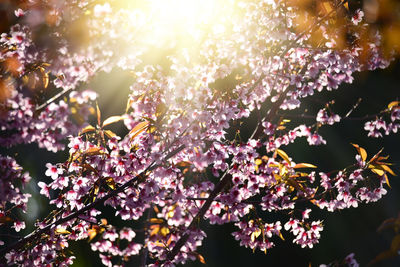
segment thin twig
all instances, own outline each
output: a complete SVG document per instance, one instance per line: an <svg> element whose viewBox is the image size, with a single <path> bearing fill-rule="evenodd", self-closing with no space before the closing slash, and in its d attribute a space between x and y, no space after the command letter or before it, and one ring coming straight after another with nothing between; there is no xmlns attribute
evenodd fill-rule
<svg viewBox="0 0 400 267"><path fill-rule="evenodd" d="M345 118L349 117L354 110L358 107L362 100L362 98L359 98L355 104L353 106L346 114L343 118Z"/></svg>
<svg viewBox="0 0 400 267"><path fill-rule="evenodd" d="M53 102L57 100L67 93L72 90L72 88L69 88L65 89L49 99L44 103L41 105L37 107L35 111L38 113L40 112Z"/></svg>

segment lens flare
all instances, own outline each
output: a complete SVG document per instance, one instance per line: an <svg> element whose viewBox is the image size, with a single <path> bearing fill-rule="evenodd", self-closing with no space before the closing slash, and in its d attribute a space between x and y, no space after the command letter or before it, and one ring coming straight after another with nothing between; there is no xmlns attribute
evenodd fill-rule
<svg viewBox="0 0 400 267"><path fill-rule="evenodd" d="M179 46L183 44L189 47L195 42L197 42L211 33L224 33L232 19L237 5L237 0L148 0L144 1L134 1L134 4L128 4L128 1L118 1L111 5L130 11L136 18L140 17L147 32L141 38L146 39L156 42L168 42ZM124 26L131 27L135 27L138 25L132 25L128 23Z"/></svg>
<svg viewBox="0 0 400 267"><path fill-rule="evenodd" d="M149 5L149 10L155 27L161 32L165 34L192 34L202 30L209 30L214 26L223 23L221 20L227 13L230 8L233 1L209 0L172 0L168 1L162 0L150 0Z"/></svg>

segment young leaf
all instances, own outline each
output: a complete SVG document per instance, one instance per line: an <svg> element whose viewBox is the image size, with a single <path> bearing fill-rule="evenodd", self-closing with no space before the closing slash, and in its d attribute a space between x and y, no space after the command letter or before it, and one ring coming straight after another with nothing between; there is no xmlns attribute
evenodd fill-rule
<svg viewBox="0 0 400 267"><path fill-rule="evenodd" d="M131 141L142 132L146 130L149 125L149 123L148 121L144 121L139 123L129 132L129 135L131 135L130 139Z"/></svg>
<svg viewBox="0 0 400 267"><path fill-rule="evenodd" d="M200 254L197 254L197 257L199 261L203 264L206 264L204 257Z"/></svg>
<svg viewBox="0 0 400 267"><path fill-rule="evenodd" d="M384 164L380 165L384 170L394 176L397 176L393 171L391 168Z"/></svg>
<svg viewBox="0 0 400 267"><path fill-rule="evenodd" d="M95 127L94 127L90 125L89 125L85 127L81 130L80 135L83 134L90 132L95 131Z"/></svg>
<svg viewBox="0 0 400 267"><path fill-rule="evenodd" d="M0 224L5 223L12 222L13 220L11 217L7 216L1 216L0 219Z"/></svg>
<svg viewBox="0 0 400 267"><path fill-rule="evenodd" d="M400 103L400 101L393 101L388 104L388 109L392 109L394 107L398 106Z"/></svg>
<svg viewBox="0 0 400 267"><path fill-rule="evenodd" d="M93 201L92 199L93 203L95 201L97 196L100 189L99 185L95 184L93 190Z"/></svg>
<svg viewBox="0 0 400 267"><path fill-rule="evenodd" d="M277 127L276 130L285 130L286 128L286 126L281 125Z"/></svg>
<svg viewBox="0 0 400 267"><path fill-rule="evenodd" d="M83 166L82 166L84 170L88 170L94 173L98 174L98 171L90 165L88 164L83 164Z"/></svg>
<svg viewBox="0 0 400 267"><path fill-rule="evenodd" d="M261 229L259 229L255 230L254 232L252 232L251 236L251 240L253 243L255 239L259 237L262 232Z"/></svg>
<svg viewBox="0 0 400 267"><path fill-rule="evenodd" d="M369 162L375 162L373 161L377 160L381 158L379 157L383 150L383 148L379 150L372 158Z"/></svg>
<svg viewBox="0 0 400 267"><path fill-rule="evenodd" d="M261 165L263 161L261 161L263 160L258 158L255 160L255 164L258 166Z"/></svg>
<svg viewBox="0 0 400 267"><path fill-rule="evenodd" d="M380 166L376 166L376 165L371 164L367 167L371 169L371 171L380 176L384 175L385 171L380 168Z"/></svg>
<svg viewBox="0 0 400 267"><path fill-rule="evenodd" d="M159 224L164 222L164 220L162 219L156 218L152 218L148 221L151 223Z"/></svg>
<svg viewBox="0 0 400 267"><path fill-rule="evenodd" d="M288 163L289 163L291 162L288 155L282 150L281 149L277 149L276 152L278 155Z"/></svg>
<svg viewBox="0 0 400 267"><path fill-rule="evenodd" d="M171 244L173 235L170 235L169 239L167 241L166 245L169 246Z"/></svg>
<svg viewBox="0 0 400 267"><path fill-rule="evenodd" d="M114 123L117 122L118 122L125 119L127 117L125 116L112 116L108 118L104 121L102 126L104 127Z"/></svg>
<svg viewBox="0 0 400 267"><path fill-rule="evenodd" d="M281 239L281 240L285 241L285 240L280 230L279 232L279 236Z"/></svg>
<svg viewBox="0 0 400 267"><path fill-rule="evenodd" d="M88 234L89 238L88 241L90 242L97 234L97 230L93 228L89 228L91 229L88 229Z"/></svg>
<svg viewBox="0 0 400 267"><path fill-rule="evenodd" d="M104 131L105 135L109 138L112 138L117 136L115 133L110 130L106 130Z"/></svg>
<svg viewBox="0 0 400 267"><path fill-rule="evenodd" d="M116 185L114 179L112 177L109 177L105 178L105 181L108 186L113 190L117 189L116 188Z"/></svg>
<svg viewBox="0 0 400 267"><path fill-rule="evenodd" d="M367 157L367 153L365 149L356 144L352 144L357 150L358 153L361 157L363 161L366 161Z"/></svg>
<svg viewBox="0 0 400 267"><path fill-rule="evenodd" d="M303 186L295 180L293 179L287 179L286 182L288 184L296 189L296 190L305 192L305 190Z"/></svg>
<svg viewBox="0 0 400 267"><path fill-rule="evenodd" d="M316 168L318 167L312 164L306 163L299 163L295 165L294 168Z"/></svg>
<svg viewBox="0 0 400 267"><path fill-rule="evenodd" d="M151 231L149 235L151 236L149 237L156 235L160 230L160 225L158 224L154 224L156 225L152 225L149 227L151 230Z"/></svg>
<svg viewBox="0 0 400 267"><path fill-rule="evenodd" d="M97 118L97 122L99 126L101 125L100 120L101 122L101 114L97 101L96 103L96 108Z"/></svg>
<svg viewBox="0 0 400 267"><path fill-rule="evenodd" d="M389 187L390 189L391 187L391 185L390 185L388 177L386 173L384 174L385 180L386 182Z"/></svg>
<svg viewBox="0 0 400 267"><path fill-rule="evenodd" d="M58 227L55 231L56 234L68 234L72 233L70 232L64 228L59 227L59 229Z"/></svg>
<svg viewBox="0 0 400 267"><path fill-rule="evenodd" d="M160 234L165 237L166 236L170 233L170 232L169 228L164 226L164 228L163 226L160 230Z"/></svg>
<svg viewBox="0 0 400 267"><path fill-rule="evenodd" d="M91 147L85 151L84 154L88 156L91 156L104 154L104 150L103 152L102 148L98 147Z"/></svg>
<svg viewBox="0 0 400 267"><path fill-rule="evenodd" d="M83 156L88 156L101 155L105 153L103 149L99 147L90 147L90 148L86 150L81 153L78 153L74 154L73 160L76 160Z"/></svg>
<svg viewBox="0 0 400 267"><path fill-rule="evenodd" d="M177 163L176 166L179 167L187 167L192 165L192 162L188 161L181 161Z"/></svg>
<svg viewBox="0 0 400 267"><path fill-rule="evenodd" d="M125 113L129 113L128 112L131 106L134 101L132 98L129 98L126 105Z"/></svg>
<svg viewBox="0 0 400 267"><path fill-rule="evenodd" d="M163 242L157 241L153 243L155 244L155 246L159 247L163 247L164 249L165 245L166 244L161 243Z"/></svg>
<svg viewBox="0 0 400 267"><path fill-rule="evenodd" d="M161 102L157 105L155 115L158 117L164 113L167 109L166 105L162 102Z"/></svg>
<svg viewBox="0 0 400 267"><path fill-rule="evenodd" d="M261 158L260 160L259 158L255 160L255 170L258 171L259 167L263 162Z"/></svg>
<svg viewBox="0 0 400 267"><path fill-rule="evenodd" d="M48 73L45 72L41 74L43 75L42 77L43 87L46 89L48 87L49 81L49 77Z"/></svg>

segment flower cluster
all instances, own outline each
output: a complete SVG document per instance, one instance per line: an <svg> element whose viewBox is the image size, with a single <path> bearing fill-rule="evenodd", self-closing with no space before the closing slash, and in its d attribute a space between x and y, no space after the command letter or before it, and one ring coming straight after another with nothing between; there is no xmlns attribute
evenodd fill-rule
<svg viewBox="0 0 400 267"><path fill-rule="evenodd" d="M400 107L398 101L394 101L389 104L388 109L382 112L391 118L386 120L384 116L378 116L375 120L366 122L364 128L368 132L368 136L378 138L384 135L388 135L392 133L397 133L397 131L400 127Z"/></svg>
<svg viewBox="0 0 400 267"><path fill-rule="evenodd" d="M0 226L6 222L13 222L13 228L18 232L25 227L25 222L18 219L12 217L16 215L14 208L16 208L26 213L27 203L31 195L27 193L23 193L19 186L25 186L29 182L31 178L27 172L23 172L23 170L21 166L17 164L15 160L7 156L0 156L0 172L1 176L0 183L0 217L1 221ZM4 242L0 240L0 245L4 245Z"/></svg>
<svg viewBox="0 0 400 267"><path fill-rule="evenodd" d="M340 116L336 114L332 114L328 115L328 113L326 109L322 109L318 112L317 117L317 119L316 120L322 124L325 124L332 125L335 123L340 122Z"/></svg>

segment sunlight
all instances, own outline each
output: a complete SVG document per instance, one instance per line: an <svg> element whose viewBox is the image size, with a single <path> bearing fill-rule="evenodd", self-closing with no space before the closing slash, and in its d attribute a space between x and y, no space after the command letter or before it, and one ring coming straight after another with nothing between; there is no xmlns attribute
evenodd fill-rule
<svg viewBox="0 0 400 267"><path fill-rule="evenodd" d="M162 0L150 0L149 2L150 12L155 26L159 27L159 31L165 31L165 33L172 32L176 33L179 32L184 34L191 33L201 29L207 28L210 26L220 23L220 19L219 16L223 17L224 8L229 8L230 1L206 0L172 0L168 1Z"/></svg>
<svg viewBox="0 0 400 267"><path fill-rule="evenodd" d="M146 20L145 26L147 30L146 35L142 37L155 42L168 42L173 43L179 46L183 43L190 47L192 43L198 41L209 33L218 34L224 33L228 24L231 20L237 4L235 0L146 0L132 5L129 9L133 13L138 14ZM119 6L126 8L126 1L119 1ZM130 27L135 27L135 25L130 25Z"/></svg>

